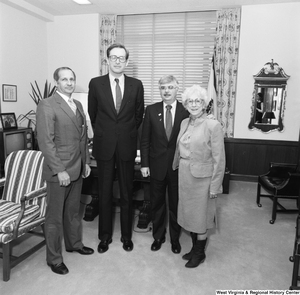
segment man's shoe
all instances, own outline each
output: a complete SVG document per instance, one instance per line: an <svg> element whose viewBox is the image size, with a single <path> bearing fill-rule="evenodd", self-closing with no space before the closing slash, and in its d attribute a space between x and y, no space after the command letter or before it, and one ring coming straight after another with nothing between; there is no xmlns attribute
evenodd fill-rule
<svg viewBox="0 0 300 295"><path fill-rule="evenodd" d="M151 250L154 251L158 251L161 247L161 245L165 242L165 238L161 239L155 239L151 246Z"/></svg>
<svg viewBox="0 0 300 295"><path fill-rule="evenodd" d="M175 254L179 254L181 251L181 246L179 242L180 241L175 241L177 242L172 242L171 245L172 252Z"/></svg>
<svg viewBox="0 0 300 295"><path fill-rule="evenodd" d="M105 253L109 248L109 244L112 243L112 239L108 239L110 240L104 240L99 243L98 248L99 249L97 249L99 253Z"/></svg>
<svg viewBox="0 0 300 295"><path fill-rule="evenodd" d="M74 250L65 250L68 252L77 252L82 255L90 255L94 253L94 250L91 248L83 246L83 248L82 249Z"/></svg>
<svg viewBox="0 0 300 295"><path fill-rule="evenodd" d="M133 249L133 244L132 240L125 239L121 238L121 242L123 243L123 249L126 251L132 251Z"/></svg>
<svg viewBox="0 0 300 295"><path fill-rule="evenodd" d="M69 271L65 264L62 261L62 263L54 265L47 263L48 266L52 268L51 269L54 273L58 274L63 275L67 274Z"/></svg>

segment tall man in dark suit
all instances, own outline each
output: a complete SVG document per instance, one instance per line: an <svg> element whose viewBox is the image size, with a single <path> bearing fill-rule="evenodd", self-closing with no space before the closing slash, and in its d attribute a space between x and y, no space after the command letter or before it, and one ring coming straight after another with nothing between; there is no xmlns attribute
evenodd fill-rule
<svg viewBox="0 0 300 295"><path fill-rule="evenodd" d="M124 75L124 70L128 64L129 52L122 44L113 44L107 50L107 56L109 68L109 74L94 78L89 82L88 106L88 110L94 133L93 146L93 150L92 154L97 161L99 193L99 221L98 236L101 241L98 246L98 252L103 253L107 251L112 240L112 206L113 182L115 178L115 170L116 168L120 192L121 222L121 240L123 244L123 249L130 252L133 248L132 235L132 202L134 167L134 162L137 151L137 143L138 129L143 119L144 107L144 91L142 81Z"/></svg>
<svg viewBox="0 0 300 295"><path fill-rule="evenodd" d="M177 222L178 190L178 171L172 169L172 164L176 147L176 142L182 120L189 116L182 104L177 101L176 97L179 85L175 77L171 75L167 75L159 80L159 86L162 102L156 103L147 107L143 124L141 143L141 172L144 177L150 176L150 191L152 211L153 233L154 242L151 246L151 251L157 251L165 241L167 208L166 210L166 189L168 189L169 221L169 229L171 241L171 248L174 253L178 254L181 250L179 239L181 228Z"/></svg>
<svg viewBox="0 0 300 295"><path fill-rule="evenodd" d="M69 68L65 67L60 67L54 73L54 78L57 84L57 91L50 97L41 101L37 108L37 136L39 147L42 152L44 157L43 176L47 183L47 201L45 227L45 233L47 249L47 262L53 272L64 275L68 273L68 269L63 262L62 251L62 235L63 233L65 246L67 252L77 252L83 255L88 255L94 253L93 249L84 246L82 242L82 231L81 216L79 215L82 181L82 177L87 177L90 173L90 168L88 164L90 161L87 144L87 129L86 120L82 106L80 102L72 99L71 96L75 89L76 81L75 73Z"/></svg>

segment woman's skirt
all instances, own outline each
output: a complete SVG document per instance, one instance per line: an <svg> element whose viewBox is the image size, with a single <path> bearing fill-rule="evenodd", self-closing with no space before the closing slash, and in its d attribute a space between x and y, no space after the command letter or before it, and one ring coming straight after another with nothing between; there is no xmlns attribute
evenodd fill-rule
<svg viewBox="0 0 300 295"><path fill-rule="evenodd" d="M216 199L210 199L209 196L211 177L201 178L195 178L190 171L190 160L180 158L179 167L179 192L178 215L178 222L181 227L188 231L203 234L209 229L216 227Z"/></svg>

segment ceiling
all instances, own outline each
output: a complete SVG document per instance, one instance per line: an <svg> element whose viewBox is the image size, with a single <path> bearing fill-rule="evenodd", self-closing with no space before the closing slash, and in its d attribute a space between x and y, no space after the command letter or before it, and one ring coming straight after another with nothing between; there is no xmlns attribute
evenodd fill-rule
<svg viewBox="0 0 300 295"><path fill-rule="evenodd" d="M159 13L207 10L233 7L245 5L252 5L281 3L296 2L300 2L300 0L89 0L93 3L90 5L79 5L70 0L0 0L3 3L47 21L53 21L55 16L86 14L92 14L96 13L103 14L118 14L116 15L129 14Z"/></svg>

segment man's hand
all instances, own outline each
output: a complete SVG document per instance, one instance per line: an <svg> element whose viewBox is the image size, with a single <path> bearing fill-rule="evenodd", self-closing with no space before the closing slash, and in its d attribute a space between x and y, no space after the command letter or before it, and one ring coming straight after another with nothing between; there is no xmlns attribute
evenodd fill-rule
<svg viewBox="0 0 300 295"><path fill-rule="evenodd" d="M150 176L150 171L149 167L142 167L140 170L143 177L147 177Z"/></svg>
<svg viewBox="0 0 300 295"><path fill-rule="evenodd" d="M60 186L68 186L70 183L71 182L69 174L65 171L61 172L60 172L57 174Z"/></svg>
<svg viewBox="0 0 300 295"><path fill-rule="evenodd" d="M86 163L85 168L83 172L82 177L85 178L89 176L91 171L91 169L89 165L87 164Z"/></svg>

